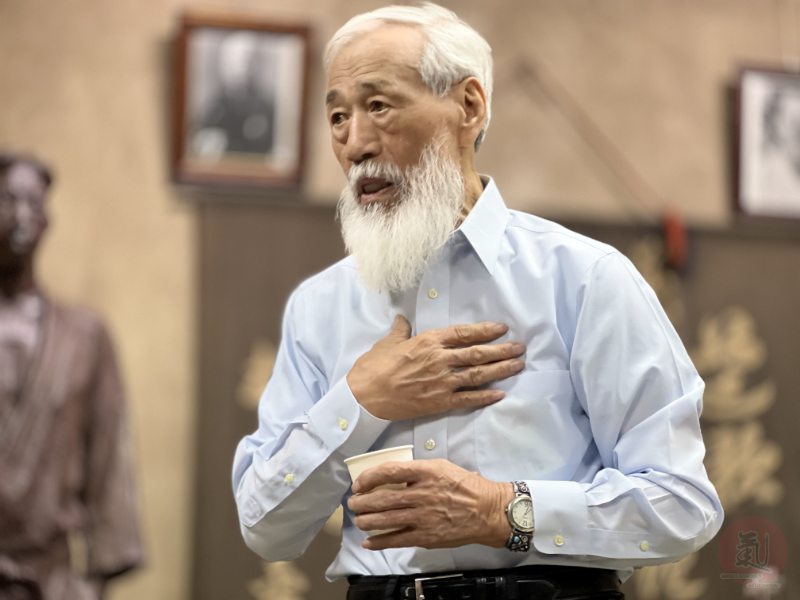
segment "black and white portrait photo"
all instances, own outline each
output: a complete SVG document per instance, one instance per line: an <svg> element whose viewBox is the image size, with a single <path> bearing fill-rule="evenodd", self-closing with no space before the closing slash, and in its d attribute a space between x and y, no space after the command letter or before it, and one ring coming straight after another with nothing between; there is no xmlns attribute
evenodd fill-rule
<svg viewBox="0 0 800 600"><path fill-rule="evenodd" d="M198 156L218 158L227 153L242 153L260 155L272 154L274 145L275 99L275 72L279 45L273 36L249 31L228 32L208 29L196 34L192 44L192 69L195 75L190 96L190 153Z"/></svg>
<svg viewBox="0 0 800 600"><path fill-rule="evenodd" d="M770 217L791 217L800 218L800 74L778 71L747 69L742 72L740 84L739 199L739 207L745 214Z"/></svg>
<svg viewBox="0 0 800 600"><path fill-rule="evenodd" d="M303 121L306 73L307 37L301 29L295 32L282 28L270 30L268 26L237 27L216 25L195 19L184 30L183 64L179 68L183 83L179 109L182 115L177 143L180 150L176 165L178 178L183 180L252 185L289 183L298 180L302 164Z"/></svg>

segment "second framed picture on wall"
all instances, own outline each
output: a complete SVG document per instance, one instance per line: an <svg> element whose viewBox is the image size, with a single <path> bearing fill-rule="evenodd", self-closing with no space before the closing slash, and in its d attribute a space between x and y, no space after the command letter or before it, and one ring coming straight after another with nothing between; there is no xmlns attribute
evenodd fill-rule
<svg viewBox="0 0 800 600"><path fill-rule="evenodd" d="M270 23L237 16L196 13L183 16L176 55L175 114L173 149L173 172L176 182L229 188L240 187L257 188L278 187L285 188L299 185L303 177L307 88L309 77L309 31L307 27Z"/></svg>
<svg viewBox="0 0 800 600"><path fill-rule="evenodd" d="M800 73L775 69L745 68L741 71L738 89L738 154L737 158L738 184L737 199L740 212L749 216L781 218L800 218Z"/></svg>

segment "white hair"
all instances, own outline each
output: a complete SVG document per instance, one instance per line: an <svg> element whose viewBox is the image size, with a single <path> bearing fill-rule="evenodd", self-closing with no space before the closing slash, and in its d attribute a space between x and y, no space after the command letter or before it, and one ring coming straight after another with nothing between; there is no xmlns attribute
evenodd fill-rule
<svg viewBox="0 0 800 600"><path fill-rule="evenodd" d="M328 73L333 60L342 46L359 34L364 33L382 24L406 24L420 27L427 36L427 42L417 68L423 80L433 93L443 97L448 93L452 86L469 77L476 77L486 92L486 122L475 142L475 151L479 148L484 138L491 114L491 100L493 80L492 73L493 64L490 45L475 30L458 18L454 12L430 2L424 2L417 6L389 6L355 16L337 31L327 45L324 56L324 67Z"/></svg>

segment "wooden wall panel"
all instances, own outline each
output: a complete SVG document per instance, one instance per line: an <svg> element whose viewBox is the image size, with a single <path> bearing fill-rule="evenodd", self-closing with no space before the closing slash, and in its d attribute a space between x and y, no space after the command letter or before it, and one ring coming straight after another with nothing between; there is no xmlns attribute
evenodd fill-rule
<svg viewBox="0 0 800 600"><path fill-rule="evenodd" d="M197 445L197 496L192 600L253 600L248 588L261 589L257 580L265 575L261 562L242 542L232 491L231 470L235 447L241 438L255 430L257 423L256 412L242 405L239 389L253 346L261 340L279 344L283 309L290 293L300 282L344 256L343 244L331 208L271 207L238 204L230 206L208 204L201 207L200 247L201 283L199 382L199 406ZM323 532L307 554L296 563L310 575L308 598L334 598L336 590L342 592L342 583L330 590L322 574L337 552L341 542Z"/></svg>

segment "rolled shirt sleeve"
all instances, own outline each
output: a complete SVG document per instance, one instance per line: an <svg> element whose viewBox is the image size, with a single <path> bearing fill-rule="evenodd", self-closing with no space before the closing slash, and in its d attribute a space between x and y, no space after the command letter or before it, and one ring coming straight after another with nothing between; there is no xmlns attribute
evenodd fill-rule
<svg viewBox="0 0 800 600"><path fill-rule="evenodd" d="M234 461L233 484L243 536L249 547L267 561L291 560L302 554L316 534L340 503L352 482L343 459L367 452L391 422L374 417L356 401L344 377L326 391L326 379L304 352L298 331L304 321L296 314L298 301L296 292L289 301L284 319L281 343L272 376L259 403L259 427L256 433L243 439L238 446Z"/></svg>
<svg viewBox="0 0 800 600"><path fill-rule="evenodd" d="M532 544L540 553L595 556L598 567L621 569L677 561L702 547L718 532L723 520L723 509L703 465L704 447L699 424L704 386L679 338L652 290L626 258L615 251L595 261L583 275L577 297L577 323L570 361L570 373L577 398L589 419L602 466L590 482L527 480L533 501L536 528Z"/></svg>

